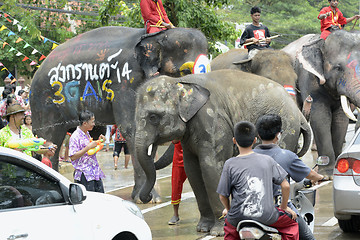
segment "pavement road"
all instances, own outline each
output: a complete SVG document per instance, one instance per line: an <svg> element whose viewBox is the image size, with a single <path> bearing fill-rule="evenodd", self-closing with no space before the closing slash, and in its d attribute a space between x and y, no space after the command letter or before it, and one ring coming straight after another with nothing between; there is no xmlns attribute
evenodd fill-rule
<svg viewBox="0 0 360 240"><path fill-rule="evenodd" d="M204 240L215 239L213 240L223 239L223 237L214 237L204 233L200 233L196 232L196 226L200 216L198 210L195 198L188 181L185 182L179 211L181 220L179 224L174 226L170 226L166 223L172 218L173 211L170 203L171 199L171 166L157 172L157 179L155 188L162 197L162 203L137 204L142 211L146 221L150 226L154 240L166 240L170 239L185 240ZM338 225L337 221L333 214L332 191L332 182L330 181L317 186L315 212L315 224L314 235L317 240L327 240L331 239L344 240L360 239L360 233L347 234L342 232ZM132 165L130 164L128 169L124 169L124 156L121 155L119 161L120 164L118 170L113 170L112 153L103 151L98 154L99 162L106 176L104 182L106 193L118 196L124 199L130 200L131 193L134 182L133 177ZM312 167L318 154L313 151L309 151L302 159L308 166ZM61 163L60 173L72 180L72 166L68 163ZM350 124L346 139L348 143L354 133L354 124ZM158 152L160 156L167 146L161 146Z"/></svg>

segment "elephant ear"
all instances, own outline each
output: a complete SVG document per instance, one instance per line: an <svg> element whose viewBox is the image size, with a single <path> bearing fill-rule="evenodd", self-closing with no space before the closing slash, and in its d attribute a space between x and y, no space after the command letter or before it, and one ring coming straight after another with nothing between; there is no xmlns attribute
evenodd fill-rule
<svg viewBox="0 0 360 240"><path fill-rule="evenodd" d="M252 59L250 58L246 58L248 59L245 59L233 62L233 64L237 66L239 68L240 66L240 70L247 72L251 72L251 67Z"/></svg>
<svg viewBox="0 0 360 240"><path fill-rule="evenodd" d="M159 72L160 67L161 59L160 43L157 41L155 37L148 36L143 38L142 38L140 42L136 45L135 50L135 56L144 73L147 79L148 78L152 77L156 74L155 73Z"/></svg>
<svg viewBox="0 0 360 240"><path fill-rule="evenodd" d="M320 38L320 39L314 41L308 44L304 45L300 51L299 52L298 51L296 56L299 61L302 65L304 69L318 77L321 85L325 84L326 81L324 76L323 61L323 56L322 52L324 44L324 40Z"/></svg>
<svg viewBox="0 0 360 240"><path fill-rule="evenodd" d="M205 104L208 101L210 94L209 90L205 88L194 83L187 83L179 82L176 87L178 88L179 94L179 106L178 104L180 118L185 122L188 122Z"/></svg>

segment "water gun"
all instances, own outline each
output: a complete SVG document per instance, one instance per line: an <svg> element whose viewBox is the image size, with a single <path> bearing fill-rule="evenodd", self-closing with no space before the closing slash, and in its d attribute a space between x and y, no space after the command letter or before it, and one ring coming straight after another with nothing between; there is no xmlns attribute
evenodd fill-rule
<svg viewBox="0 0 360 240"><path fill-rule="evenodd" d="M31 151L36 151L40 150L40 146L46 143L46 140L42 138L31 138L29 139L10 139L10 140L6 142L5 147L11 148L14 149L25 149Z"/></svg>
<svg viewBox="0 0 360 240"><path fill-rule="evenodd" d="M93 155L100 151L103 148L104 144L102 139L100 140L95 141L97 142L97 146L94 148L88 150L87 153L89 155ZM91 142L94 140L90 139L90 143Z"/></svg>

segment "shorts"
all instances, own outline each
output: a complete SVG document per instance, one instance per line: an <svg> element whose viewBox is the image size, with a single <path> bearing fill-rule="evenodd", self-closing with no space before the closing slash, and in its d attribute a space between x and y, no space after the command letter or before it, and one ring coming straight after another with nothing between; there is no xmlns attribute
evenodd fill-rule
<svg viewBox="0 0 360 240"><path fill-rule="evenodd" d="M117 156L118 158L119 156L123 147L124 150L124 154L127 155L129 154L129 152L126 142L119 142L115 141L114 146L114 150L113 157Z"/></svg>

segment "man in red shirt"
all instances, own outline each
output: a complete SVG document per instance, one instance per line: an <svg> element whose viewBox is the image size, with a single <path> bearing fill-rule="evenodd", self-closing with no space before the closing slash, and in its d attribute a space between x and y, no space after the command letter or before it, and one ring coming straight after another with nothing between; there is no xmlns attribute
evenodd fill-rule
<svg viewBox="0 0 360 240"><path fill-rule="evenodd" d="M147 33L152 33L161 31L166 29L173 28L174 28L173 24L170 21L165 11L161 0L141 0L140 5L141 13L144 20L144 25L145 23Z"/></svg>
<svg viewBox="0 0 360 240"><path fill-rule="evenodd" d="M342 25L344 25L354 20L355 19L359 19L360 15L354 15L353 17L349 18L345 18L339 9L337 8L338 4L338 0L328 0L330 4L330 6L328 7L324 7L320 12L318 16L318 18L321 22L321 38L326 39L328 35L332 32L336 30L342 29Z"/></svg>

